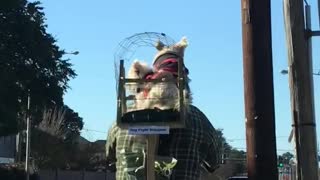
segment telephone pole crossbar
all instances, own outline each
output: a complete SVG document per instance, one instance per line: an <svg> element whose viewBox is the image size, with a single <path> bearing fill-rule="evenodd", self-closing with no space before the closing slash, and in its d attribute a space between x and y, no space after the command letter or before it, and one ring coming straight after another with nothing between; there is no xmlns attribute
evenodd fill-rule
<svg viewBox="0 0 320 180"><path fill-rule="evenodd" d="M320 31L311 31L311 36L320 36Z"/></svg>

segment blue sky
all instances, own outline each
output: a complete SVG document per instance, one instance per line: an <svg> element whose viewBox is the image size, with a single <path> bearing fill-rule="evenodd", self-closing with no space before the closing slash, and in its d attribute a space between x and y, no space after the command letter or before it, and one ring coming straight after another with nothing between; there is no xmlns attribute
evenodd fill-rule
<svg viewBox="0 0 320 180"><path fill-rule="evenodd" d="M212 1L208 0L196 1L171 1L167 0L159 1L142 0L134 1L125 0L109 1L96 0L88 1L70 0L66 1L60 0L42 0L47 19L48 31L56 37L60 46L68 51L81 51L77 56L68 55L71 59L78 76L70 82L71 89L64 95L65 103L75 110L83 117L85 124L82 135L92 141L98 139L105 139L107 130L115 119L116 109L116 98L113 56L119 42L135 33L146 32L163 32L178 41L183 36L188 36L189 44L185 56L185 62L190 71L190 76L192 80L191 86L194 96L194 104L200 108L208 117L215 128L224 128L224 133L230 144L239 149L245 149L245 135L244 112L242 49L240 0L228 1ZM290 99L289 93L288 76L278 73L287 67L287 62L282 5L282 0L272 0L272 22L274 83L277 147L281 153L285 150L293 150L287 141L291 128ZM316 111L316 117L320 117L319 103L320 97L320 76L314 76ZM308 0L312 6L313 30L319 29L316 0ZM319 39L314 37L314 69L320 69L319 54Z"/></svg>

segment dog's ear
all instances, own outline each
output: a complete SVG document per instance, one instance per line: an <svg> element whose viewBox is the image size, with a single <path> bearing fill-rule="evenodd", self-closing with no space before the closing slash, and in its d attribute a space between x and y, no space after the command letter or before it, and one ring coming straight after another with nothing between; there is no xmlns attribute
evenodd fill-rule
<svg viewBox="0 0 320 180"><path fill-rule="evenodd" d="M164 47L165 46L164 43L162 43L159 39L155 45L155 46L158 51L161 51Z"/></svg>
<svg viewBox="0 0 320 180"><path fill-rule="evenodd" d="M180 41L174 45L176 46L174 47L181 48L185 49L188 45L188 41L186 37L182 37Z"/></svg>

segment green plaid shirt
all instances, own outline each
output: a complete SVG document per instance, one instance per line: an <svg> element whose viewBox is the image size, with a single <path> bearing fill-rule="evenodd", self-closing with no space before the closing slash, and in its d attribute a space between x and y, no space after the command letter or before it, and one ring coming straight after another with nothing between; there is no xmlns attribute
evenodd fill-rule
<svg viewBox="0 0 320 180"><path fill-rule="evenodd" d="M160 135L159 138L158 155L161 156L173 157L178 161L172 172L171 177L172 180L197 180L200 178L201 164L206 164L210 166L212 170L216 169L220 162L221 155L216 133L215 129L207 118L199 109L192 105L186 120L186 128L182 129L170 129L170 135ZM127 129L121 129L114 124L109 131L106 146L106 150L107 160L110 162L116 162L116 180L135 180L136 178L129 175L125 170L126 167L122 164L120 159L123 159L121 152L134 153L138 153L144 151L146 144L146 140L145 136L139 135L129 135Z"/></svg>

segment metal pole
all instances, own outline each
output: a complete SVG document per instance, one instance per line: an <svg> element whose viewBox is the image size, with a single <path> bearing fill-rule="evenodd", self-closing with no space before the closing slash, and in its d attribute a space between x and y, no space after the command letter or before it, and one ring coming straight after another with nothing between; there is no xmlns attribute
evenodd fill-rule
<svg viewBox="0 0 320 180"><path fill-rule="evenodd" d="M242 24L244 75L245 114L246 122L247 152L247 158L248 176L250 180L278 180L276 148L275 127L274 99L273 84L272 50L271 35L271 15L270 0L241 0L242 18Z"/></svg>
<svg viewBox="0 0 320 180"><path fill-rule="evenodd" d="M285 25L288 55L289 79L293 124L295 131L297 158L297 166L298 180L318 180L318 167L316 147L316 138L315 117L314 108L313 85L311 49L311 45L310 36L308 37L311 31L310 29L311 25L310 20L310 9L306 8L306 19L307 23L305 24L303 0L284 0L284 9ZM307 25L307 32L304 26Z"/></svg>
<svg viewBox="0 0 320 180"><path fill-rule="evenodd" d="M25 168L26 176L26 180L29 180L29 164L30 148L30 88L28 91L27 109L27 122L26 139L26 153Z"/></svg>

